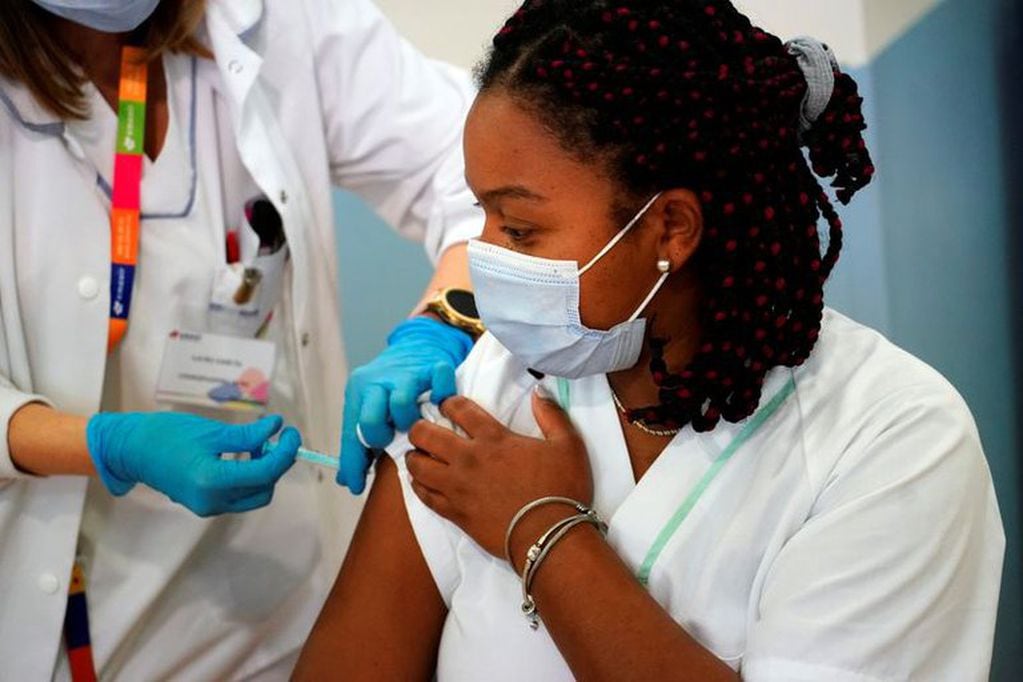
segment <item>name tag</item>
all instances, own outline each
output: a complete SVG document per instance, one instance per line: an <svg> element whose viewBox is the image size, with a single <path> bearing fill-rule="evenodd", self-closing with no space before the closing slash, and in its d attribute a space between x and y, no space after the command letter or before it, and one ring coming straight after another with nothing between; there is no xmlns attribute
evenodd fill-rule
<svg viewBox="0 0 1023 682"><path fill-rule="evenodd" d="M174 330L166 341L156 393L156 400L232 410L264 410L269 401L270 384L275 362L276 346L271 342L248 338Z"/></svg>

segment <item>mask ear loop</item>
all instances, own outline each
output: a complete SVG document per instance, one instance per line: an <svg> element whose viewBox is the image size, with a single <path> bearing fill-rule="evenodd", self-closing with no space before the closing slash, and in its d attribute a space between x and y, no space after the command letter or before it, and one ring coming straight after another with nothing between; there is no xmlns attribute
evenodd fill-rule
<svg viewBox="0 0 1023 682"><path fill-rule="evenodd" d="M628 319L629 322L635 321L659 291L668 277L671 275L670 271L664 271L661 275L656 283L649 293L633 314Z"/></svg>
<svg viewBox="0 0 1023 682"><path fill-rule="evenodd" d="M587 271L594 265L622 239L635 224L639 221L654 202L661 196L662 192L658 192L646 202L646 203L632 219L585 265L577 272L578 276L582 276Z"/></svg>

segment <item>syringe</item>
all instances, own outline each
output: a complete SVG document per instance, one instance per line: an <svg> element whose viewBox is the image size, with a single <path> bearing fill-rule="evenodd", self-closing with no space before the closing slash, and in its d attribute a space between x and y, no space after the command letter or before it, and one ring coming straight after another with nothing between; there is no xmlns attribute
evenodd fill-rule
<svg viewBox="0 0 1023 682"><path fill-rule="evenodd" d="M306 448L299 447L295 458L311 463L337 470L339 467L339 458ZM275 445L267 441L262 448L262 453L265 454Z"/></svg>
<svg viewBox="0 0 1023 682"><path fill-rule="evenodd" d="M530 396L534 387L542 380L545 375L529 370L533 380L527 383L525 389L518 398L514 399L499 412L502 423L510 422L514 413L518 410L522 401ZM307 448L298 447L296 458L301 460L336 470L339 466L339 458ZM425 392L418 400L425 420L436 423L439 421L446 422L440 413L439 408L430 402L430 392ZM357 436L362 444L371 450L361 432L361 428L357 424L356 429ZM263 447L264 454L273 446L268 441Z"/></svg>
<svg viewBox="0 0 1023 682"><path fill-rule="evenodd" d="M339 458L335 457L299 446L296 457L307 462L334 469L339 469Z"/></svg>

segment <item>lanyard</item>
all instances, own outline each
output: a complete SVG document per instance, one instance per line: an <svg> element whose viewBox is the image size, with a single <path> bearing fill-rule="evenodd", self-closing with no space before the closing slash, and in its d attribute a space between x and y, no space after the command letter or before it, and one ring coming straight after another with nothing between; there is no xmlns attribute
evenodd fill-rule
<svg viewBox="0 0 1023 682"><path fill-rule="evenodd" d="M116 141L110 218L111 238L111 268L108 352L112 352L127 331L132 292L138 255L140 224L140 192L144 147L147 80L147 67L144 50L126 45L122 48L118 100L118 123Z"/></svg>
<svg viewBox="0 0 1023 682"><path fill-rule="evenodd" d="M85 589L84 573L80 564L76 559L73 567L65 614L64 635L72 682L96 682L97 678L92 654Z"/></svg>
<svg viewBox="0 0 1023 682"><path fill-rule="evenodd" d="M791 376L781 389L762 407L753 416L744 426L740 432L720 454L692 489L663 527L647 552L637 574L637 578L643 585L647 585L654 565L670 540L715 478L727 462L760 428L785 402L795 389L795 381ZM560 405L567 411L570 405L570 390L568 381L560 378L557 383Z"/></svg>

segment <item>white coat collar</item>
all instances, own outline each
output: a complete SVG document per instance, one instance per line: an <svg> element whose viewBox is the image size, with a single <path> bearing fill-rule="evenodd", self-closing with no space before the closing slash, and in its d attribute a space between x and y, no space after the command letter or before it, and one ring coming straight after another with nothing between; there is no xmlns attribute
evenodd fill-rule
<svg viewBox="0 0 1023 682"><path fill-rule="evenodd" d="M208 5L217 9L232 33L238 36L242 37L254 28L262 20L265 8L263 0L209 0Z"/></svg>

